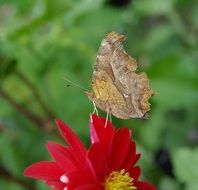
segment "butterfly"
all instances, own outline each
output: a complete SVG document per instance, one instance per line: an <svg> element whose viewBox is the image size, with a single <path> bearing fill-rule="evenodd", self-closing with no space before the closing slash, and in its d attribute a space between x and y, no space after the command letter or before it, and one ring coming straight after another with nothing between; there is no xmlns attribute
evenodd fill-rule
<svg viewBox="0 0 198 190"><path fill-rule="evenodd" d="M97 56L96 61L93 72L92 81L92 91L86 93L89 99L94 102L96 106L105 111L110 113L118 118L124 119L135 118L142 118L146 117L147 113L150 109L150 105L148 101L150 97L154 95L154 92L150 90L149 85L149 81L146 73L136 73L137 68L137 64L136 60L132 57L124 50L123 43L126 38L124 35L119 34L115 32L109 32L104 38L101 43Z"/></svg>

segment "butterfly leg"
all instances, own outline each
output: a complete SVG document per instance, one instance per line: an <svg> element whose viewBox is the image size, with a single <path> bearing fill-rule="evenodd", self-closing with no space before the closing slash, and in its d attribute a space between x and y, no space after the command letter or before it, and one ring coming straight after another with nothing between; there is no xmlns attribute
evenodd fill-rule
<svg viewBox="0 0 198 190"><path fill-rule="evenodd" d="M112 121L112 115L110 109L108 109L105 122L105 128L107 125L108 119L108 117L111 123Z"/></svg>
<svg viewBox="0 0 198 190"><path fill-rule="evenodd" d="M95 112L98 116L98 111L94 101L91 103L93 103L94 109L92 113L93 115Z"/></svg>
<svg viewBox="0 0 198 190"><path fill-rule="evenodd" d="M109 114L109 118L111 123L112 123L112 114L110 110Z"/></svg>

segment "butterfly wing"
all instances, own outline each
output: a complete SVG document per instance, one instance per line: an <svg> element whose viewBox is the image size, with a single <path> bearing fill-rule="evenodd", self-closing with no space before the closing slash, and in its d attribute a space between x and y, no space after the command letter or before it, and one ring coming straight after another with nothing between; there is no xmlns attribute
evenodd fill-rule
<svg viewBox="0 0 198 190"><path fill-rule="evenodd" d="M137 62L129 55L125 51L123 47L123 42L125 37L114 32L111 32L103 39L101 44L99 50L94 68L93 76L92 81L92 87L93 91L87 94L90 100L95 102L96 105L101 109L107 112L111 112L115 116L119 118L125 119L132 118L139 118L143 117L150 108L150 103L149 105L148 100L152 94L149 88L149 83L146 74L136 74L135 72L137 68Z"/></svg>

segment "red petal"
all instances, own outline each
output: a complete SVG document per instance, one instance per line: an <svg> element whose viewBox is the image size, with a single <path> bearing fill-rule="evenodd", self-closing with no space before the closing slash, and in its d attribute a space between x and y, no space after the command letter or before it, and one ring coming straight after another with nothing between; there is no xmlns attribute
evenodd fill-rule
<svg viewBox="0 0 198 190"><path fill-rule="evenodd" d="M77 187L81 185L90 184L96 183L95 178L89 171L75 170L77 171L72 172L67 174L67 176L69 180L68 186L73 187L70 189L74 189L74 187Z"/></svg>
<svg viewBox="0 0 198 190"><path fill-rule="evenodd" d="M25 176L37 179L48 180L59 180L60 176L64 174L64 172L55 162L45 161L42 161L35 163L25 169L24 173L24 177Z"/></svg>
<svg viewBox="0 0 198 190"><path fill-rule="evenodd" d="M139 160L141 154L137 154L135 155L131 155L131 157L128 157L128 160L124 161L124 165L121 167L127 171L132 167L136 164L135 163Z"/></svg>
<svg viewBox="0 0 198 190"><path fill-rule="evenodd" d="M81 157L86 155L86 149L82 143L81 142L77 135L63 122L60 120L56 120L56 123L59 128L61 132L61 133L70 146L75 150L79 152L79 156Z"/></svg>
<svg viewBox="0 0 198 190"><path fill-rule="evenodd" d="M91 114L90 129L90 133L92 144L96 142L99 142L103 144L106 151L107 153L109 150L110 143L115 131L115 129L112 124L108 121L107 120L107 123L105 118L101 118L94 114L92 116ZM106 123L106 125L104 124Z"/></svg>
<svg viewBox="0 0 198 190"><path fill-rule="evenodd" d="M135 182L134 184L137 188L139 190L157 190L155 186L146 182Z"/></svg>
<svg viewBox="0 0 198 190"><path fill-rule="evenodd" d="M104 149L100 143L96 143L92 144L88 152L88 158L90 159L91 163L92 166L95 172L96 177L97 175L98 182L102 182L104 181L105 173L107 169L107 160Z"/></svg>
<svg viewBox="0 0 198 190"><path fill-rule="evenodd" d="M47 148L51 155L55 160L60 167L67 173L68 172L70 172L75 169L75 163L73 158L71 154L69 154L66 148L58 144L52 142L48 142L47 147Z"/></svg>
<svg viewBox="0 0 198 190"><path fill-rule="evenodd" d="M117 130L113 138L113 140L110 151L109 159L110 169L116 171L114 170L122 169L120 168L127 154L129 147L131 139L130 141L131 134L128 128L123 128L118 130Z"/></svg>
<svg viewBox="0 0 198 190"><path fill-rule="evenodd" d="M137 166L132 168L131 168L129 172L131 177L136 181L139 177L141 172L141 170L139 166Z"/></svg>
<svg viewBox="0 0 198 190"><path fill-rule="evenodd" d="M130 169L137 161L140 157L140 154L136 154L136 149L135 145L136 146L134 142L130 142L130 146L129 147L128 152L124 161L121 167L122 168L126 170L126 171Z"/></svg>
<svg viewBox="0 0 198 190"><path fill-rule="evenodd" d="M62 183L59 181L47 181L46 184L51 187L56 189L57 190L63 190L66 185Z"/></svg>
<svg viewBox="0 0 198 190"><path fill-rule="evenodd" d="M83 185L76 188L73 189L75 190L104 190L104 187L100 186L102 185L92 184L85 184L87 185Z"/></svg>

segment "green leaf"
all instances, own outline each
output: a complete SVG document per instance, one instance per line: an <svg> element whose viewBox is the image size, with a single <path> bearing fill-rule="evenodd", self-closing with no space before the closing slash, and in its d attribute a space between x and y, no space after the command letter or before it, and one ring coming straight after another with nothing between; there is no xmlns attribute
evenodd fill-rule
<svg viewBox="0 0 198 190"><path fill-rule="evenodd" d="M198 182L196 181L192 182L191 182L187 184L186 190L197 190L198 184Z"/></svg>
<svg viewBox="0 0 198 190"><path fill-rule="evenodd" d="M169 40L171 39L171 38L174 34L174 28L167 24L163 24L163 25L156 26L155 28L151 28L151 29L148 33L144 42L144 47L147 51L150 50L155 50L157 48L161 48L161 46Z"/></svg>
<svg viewBox="0 0 198 190"><path fill-rule="evenodd" d="M0 190L24 190L26 189L15 182L10 181L5 179L0 179Z"/></svg>
<svg viewBox="0 0 198 190"><path fill-rule="evenodd" d="M40 181L36 181L36 189L41 190L49 190L49 187L44 183L46 182Z"/></svg>
<svg viewBox="0 0 198 190"><path fill-rule="evenodd" d="M167 1L161 0L157 0L159 1L153 0L143 0L139 1L135 1L134 4L131 5L134 6L134 10L140 14L147 16L167 14L171 11L172 11L175 1L176 0L165 0Z"/></svg>
<svg viewBox="0 0 198 190"><path fill-rule="evenodd" d="M179 181L185 183L189 185L191 184L193 187L196 183L197 185L198 173L198 148L191 149L189 148L181 148L179 149L174 151L173 154L173 158L174 172Z"/></svg>
<svg viewBox="0 0 198 190"><path fill-rule="evenodd" d="M20 175L19 170L20 167L17 160L17 154L16 154L14 146L12 145L12 141L6 133L5 133L0 136L0 162L6 170L7 170L11 173L16 176Z"/></svg>
<svg viewBox="0 0 198 190"><path fill-rule="evenodd" d="M181 190L179 183L177 183L177 181L173 179L168 177L165 177L161 179L159 185L159 189L162 190L167 190L167 188L170 190Z"/></svg>
<svg viewBox="0 0 198 190"><path fill-rule="evenodd" d="M150 117L148 121L144 124L143 129L141 129L140 134L140 140L144 143L144 147L145 146L153 150L154 150L160 147L163 141L162 134L163 131L165 127L162 123L161 121L163 120L164 109L158 107L150 113Z"/></svg>

